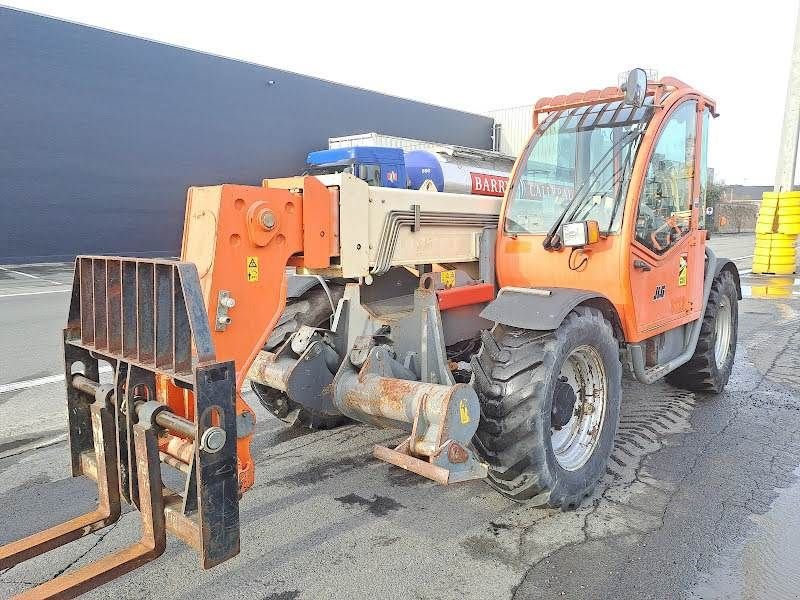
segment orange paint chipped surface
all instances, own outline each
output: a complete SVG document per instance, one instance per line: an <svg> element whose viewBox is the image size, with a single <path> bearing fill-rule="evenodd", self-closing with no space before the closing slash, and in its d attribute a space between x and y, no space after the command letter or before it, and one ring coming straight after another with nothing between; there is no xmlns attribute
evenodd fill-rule
<svg viewBox="0 0 800 600"><path fill-rule="evenodd" d="M189 189L181 260L197 264L207 310L217 361L234 360L236 367L236 390L240 390L248 370L285 307L286 295L286 266L292 256L304 251L304 224L306 239L306 255L310 249L316 264L323 265L330 259L330 219L315 213L330 214L328 190L315 178L305 178L310 193L307 198L300 190L234 185ZM240 487L243 492L254 484L254 467L250 449L252 433L237 439ZM192 419L193 404L191 393L167 383L162 385L165 401L178 414ZM226 291L235 303L228 311L231 322L222 330L217 330L216 313L220 291ZM254 421L252 410L237 392L236 413ZM311 201L325 204L325 211L304 211Z"/></svg>

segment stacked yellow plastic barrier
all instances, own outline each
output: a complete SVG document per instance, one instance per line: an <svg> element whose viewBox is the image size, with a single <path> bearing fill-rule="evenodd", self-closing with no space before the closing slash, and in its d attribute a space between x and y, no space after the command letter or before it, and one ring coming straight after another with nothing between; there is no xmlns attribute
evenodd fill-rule
<svg viewBox="0 0 800 600"><path fill-rule="evenodd" d="M756 239L752 272L759 274L790 274L795 272L797 258L796 251L796 243L800 230L800 192L764 192L756 226Z"/></svg>

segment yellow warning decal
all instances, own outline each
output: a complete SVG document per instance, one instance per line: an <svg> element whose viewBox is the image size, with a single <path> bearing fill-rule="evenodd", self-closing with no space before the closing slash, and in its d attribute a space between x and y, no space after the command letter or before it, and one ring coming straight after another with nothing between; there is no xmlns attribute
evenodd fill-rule
<svg viewBox="0 0 800 600"><path fill-rule="evenodd" d="M462 425L467 425L470 421L470 417L469 410L467 404L464 399L461 399L459 405L460 421Z"/></svg>
<svg viewBox="0 0 800 600"><path fill-rule="evenodd" d="M257 256L248 256L246 261L247 279L248 282L257 282L259 279L259 265Z"/></svg>
<svg viewBox="0 0 800 600"><path fill-rule="evenodd" d="M688 254L682 254L679 258L679 263L678 286L686 286L688 279Z"/></svg>
<svg viewBox="0 0 800 600"><path fill-rule="evenodd" d="M455 284L455 270L448 270L440 272L440 280L442 284L443 284L445 288L452 288Z"/></svg>

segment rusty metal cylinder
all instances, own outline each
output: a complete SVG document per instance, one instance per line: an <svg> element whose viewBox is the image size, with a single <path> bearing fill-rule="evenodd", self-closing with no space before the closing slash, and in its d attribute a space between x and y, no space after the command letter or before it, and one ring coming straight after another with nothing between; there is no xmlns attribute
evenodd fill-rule
<svg viewBox="0 0 800 600"><path fill-rule="evenodd" d="M190 463L195 451L194 443L171 435L163 451L164 453L184 463Z"/></svg>
<svg viewBox="0 0 800 600"><path fill-rule="evenodd" d="M292 368L297 361L288 357L279 357L275 354L261 350L257 355L249 369L247 377L252 381L285 392L287 388L287 381Z"/></svg>
<svg viewBox="0 0 800 600"><path fill-rule="evenodd" d="M158 425L171 432L178 433L191 439L194 439L196 431L194 423L172 413L167 410L164 410L156 414L155 421Z"/></svg>
<svg viewBox="0 0 800 600"><path fill-rule="evenodd" d="M79 374L73 375L71 383L73 387L80 391L92 396L96 393L99 383L91 380L84 376Z"/></svg>
<svg viewBox="0 0 800 600"><path fill-rule="evenodd" d="M387 419L392 421L412 424L421 405L429 420L438 420L437 409L448 402L451 396L458 391L458 386L449 386L385 377L375 374L366 374L359 377L358 383L346 391L343 397L336 404L345 415L358 419L364 415Z"/></svg>
<svg viewBox="0 0 800 600"><path fill-rule="evenodd" d="M155 422L163 428L174 433L177 433L194 440L196 428L194 423L174 414L165 405L165 409L158 412L155 417ZM72 377L71 384L73 387L87 394L94 396L100 384L87 378L81 374L77 374ZM137 401L137 405L142 404Z"/></svg>
<svg viewBox="0 0 800 600"><path fill-rule="evenodd" d="M467 384L444 385L394 378L372 373L362 373L340 379L334 399L336 406L342 413L351 418L383 427L399 427L410 431L416 422L415 434L409 442L411 451L415 454L433 456L446 440L454 440L463 445L468 445L477 428L479 413L479 404L476 392Z"/></svg>

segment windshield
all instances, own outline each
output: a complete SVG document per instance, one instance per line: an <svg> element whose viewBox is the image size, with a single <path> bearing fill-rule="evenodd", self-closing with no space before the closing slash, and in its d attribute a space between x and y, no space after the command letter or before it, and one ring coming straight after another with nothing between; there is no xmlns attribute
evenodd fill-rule
<svg viewBox="0 0 800 600"><path fill-rule="evenodd" d="M563 221L597 220L603 233L617 233L621 225L624 201L637 149L643 132L653 113L652 96L640 107L625 106L619 101L592 105L551 113L540 126L522 155L520 164L511 187L504 229L509 233L546 234L563 214Z"/></svg>
<svg viewBox="0 0 800 600"><path fill-rule="evenodd" d="M341 163L322 165L314 165L308 167L307 173L311 175L320 175L342 173L353 173L353 161Z"/></svg>

